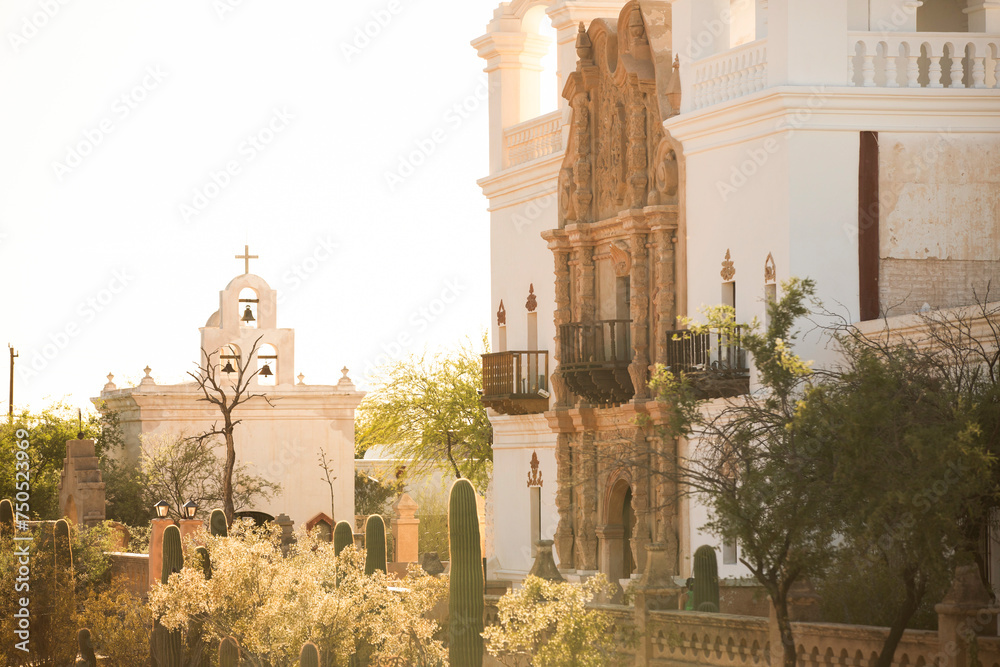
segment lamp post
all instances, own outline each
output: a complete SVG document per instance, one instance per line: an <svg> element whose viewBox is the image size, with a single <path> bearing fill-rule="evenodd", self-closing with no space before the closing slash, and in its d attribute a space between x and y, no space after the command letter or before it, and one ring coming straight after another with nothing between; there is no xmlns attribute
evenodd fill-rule
<svg viewBox="0 0 1000 667"><path fill-rule="evenodd" d="M168 518L170 506L166 501L160 500L153 506L156 516L151 522L151 530L149 548L149 573L148 584L151 588L160 578L162 563L162 550L163 534L167 526L172 525L174 521Z"/></svg>
<svg viewBox="0 0 1000 667"><path fill-rule="evenodd" d="M182 506L182 507L185 518L190 519L194 519L198 508L197 504L192 501L189 501Z"/></svg>
<svg viewBox="0 0 1000 667"><path fill-rule="evenodd" d="M158 518L163 519L167 518L169 511L169 505L165 500L160 500L154 505L154 509Z"/></svg>
<svg viewBox="0 0 1000 667"><path fill-rule="evenodd" d="M185 548L187 544L187 537L190 535L194 539L200 543L205 542L194 537L199 531L204 533L202 520L195 518L198 508L197 504L193 501L188 501L182 505L182 518L178 521L178 525Z"/></svg>

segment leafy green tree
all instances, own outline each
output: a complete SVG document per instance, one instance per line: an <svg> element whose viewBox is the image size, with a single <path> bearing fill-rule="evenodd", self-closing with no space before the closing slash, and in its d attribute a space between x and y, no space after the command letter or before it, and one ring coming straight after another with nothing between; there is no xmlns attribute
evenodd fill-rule
<svg viewBox="0 0 1000 667"><path fill-rule="evenodd" d="M396 497L401 491L403 486L401 482L383 482L357 470L355 474L355 514L367 516L377 514L384 516L390 516L390 501Z"/></svg>
<svg viewBox="0 0 1000 667"><path fill-rule="evenodd" d="M704 410L693 382L686 376L658 368L651 386L673 413L666 435L687 438L691 444L690 458L652 463L652 470L663 470L689 492L700 496L710 511L706 529L729 540L737 540L741 547L741 561L764 587L774 605L786 667L795 667L795 643L789 614L788 593L795 581L820 574L829 563L834 533L823 491L825 485L815 445L797 426L796 413L798 400L814 379L808 364L792 352L795 321L809 312L807 304L815 292L812 280L790 280L784 284L782 299L769 304L769 327L761 334L754 325L742 325L741 345L754 357L762 390L731 400L715 410ZM737 326L732 308L723 306L707 310L707 324L688 326L693 334L710 328L733 337Z"/></svg>
<svg viewBox="0 0 1000 667"><path fill-rule="evenodd" d="M433 468L445 468L459 477L469 478L478 489L485 489L492 464L492 429L480 399L482 384L481 352L468 343L448 353L424 354L389 363L376 370L371 380L371 389L356 412L356 455L361 456L370 446L388 445L400 459L410 459L410 472L418 473Z"/></svg>

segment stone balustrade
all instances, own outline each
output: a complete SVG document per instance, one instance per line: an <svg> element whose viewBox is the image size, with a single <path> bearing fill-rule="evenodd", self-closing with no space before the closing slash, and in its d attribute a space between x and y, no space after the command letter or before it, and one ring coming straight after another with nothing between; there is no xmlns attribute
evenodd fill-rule
<svg viewBox="0 0 1000 667"><path fill-rule="evenodd" d="M848 37L847 54L848 65L847 84L859 87L950 88L1000 88L1000 35L969 33L897 33L851 32Z"/></svg>
<svg viewBox="0 0 1000 667"><path fill-rule="evenodd" d="M694 108L699 109L715 104L745 96L761 90L767 86L767 39L761 39L697 61L693 65L693 88Z"/></svg>
<svg viewBox="0 0 1000 667"><path fill-rule="evenodd" d="M504 168L510 168L543 157L562 152L563 148L562 135L562 111L556 111L518 124L505 129L503 135Z"/></svg>

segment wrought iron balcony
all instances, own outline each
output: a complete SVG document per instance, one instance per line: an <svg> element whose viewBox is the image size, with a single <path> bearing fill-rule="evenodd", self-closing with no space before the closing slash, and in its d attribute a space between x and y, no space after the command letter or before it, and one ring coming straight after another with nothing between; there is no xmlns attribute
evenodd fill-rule
<svg viewBox="0 0 1000 667"><path fill-rule="evenodd" d="M593 404L614 404L627 402L635 393L628 367L633 357L630 320L605 320L596 322L564 324L559 326L560 344L560 374L565 380L570 390Z"/></svg>
<svg viewBox="0 0 1000 667"><path fill-rule="evenodd" d="M684 372L693 382L698 393L705 398L729 397L749 393L749 368L747 354L741 345L742 330L737 326L732 334L725 334L715 331L703 333L693 333L687 330L667 331L667 357L665 365L673 372Z"/></svg>
<svg viewBox="0 0 1000 667"><path fill-rule="evenodd" d="M544 412L548 407L548 351L506 351L483 355L483 404L501 414L519 415Z"/></svg>

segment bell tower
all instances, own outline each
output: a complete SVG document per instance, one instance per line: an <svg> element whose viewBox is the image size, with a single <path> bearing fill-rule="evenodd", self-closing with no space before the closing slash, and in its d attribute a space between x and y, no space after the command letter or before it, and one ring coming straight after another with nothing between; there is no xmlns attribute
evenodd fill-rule
<svg viewBox="0 0 1000 667"><path fill-rule="evenodd" d="M244 260L244 273L234 278L220 293L220 306L201 329L201 346L224 373L235 372L237 364L251 350L258 339L257 350L248 362L250 371L260 370L251 382L251 386L277 386L294 384L294 329L277 329L277 293L260 277L249 272L249 262L259 256L250 254L246 245L244 253L234 258Z"/></svg>

